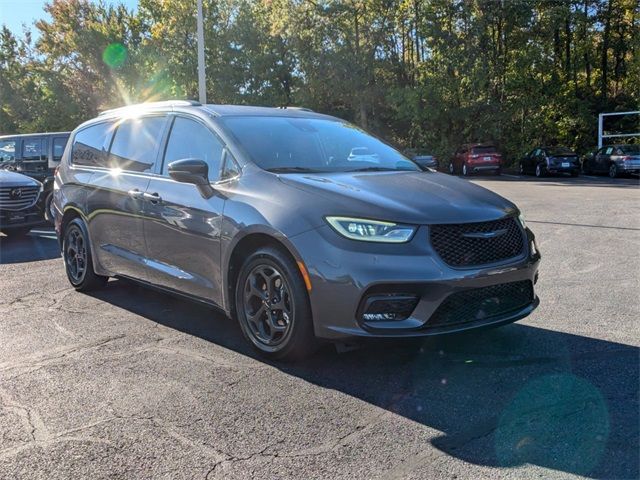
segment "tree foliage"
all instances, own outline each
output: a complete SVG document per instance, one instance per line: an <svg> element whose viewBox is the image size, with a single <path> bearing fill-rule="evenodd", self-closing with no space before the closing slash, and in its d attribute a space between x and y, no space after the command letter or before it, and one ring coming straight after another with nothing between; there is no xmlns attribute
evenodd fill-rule
<svg viewBox="0 0 640 480"><path fill-rule="evenodd" d="M536 143L561 143L582 151L594 145L598 112L638 109L640 93L640 8L638 0L204 0L207 91L210 102L270 105L301 105L346 118L403 147L428 149L446 158L460 142L495 141L511 158ZM0 32L0 128L3 133L69 129L103 109L134 102L173 98L197 97L196 0L140 0L138 11L81 0L55 0L46 7L50 20L36 21L37 41L33 42L29 31L18 37L4 27Z"/></svg>

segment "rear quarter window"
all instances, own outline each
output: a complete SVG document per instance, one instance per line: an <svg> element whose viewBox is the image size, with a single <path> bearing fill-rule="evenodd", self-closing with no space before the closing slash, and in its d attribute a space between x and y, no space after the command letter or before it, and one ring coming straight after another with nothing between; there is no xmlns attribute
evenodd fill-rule
<svg viewBox="0 0 640 480"><path fill-rule="evenodd" d="M63 155L66 144L68 140L68 137L57 137L53 139L53 161L60 162Z"/></svg>
<svg viewBox="0 0 640 480"><path fill-rule="evenodd" d="M0 162L10 162L15 160L16 140L0 140Z"/></svg>
<svg viewBox="0 0 640 480"><path fill-rule="evenodd" d="M72 150L72 163L77 165L99 167L107 167L107 153L113 130L113 122L103 122L97 124L91 125L77 132L74 138Z"/></svg>

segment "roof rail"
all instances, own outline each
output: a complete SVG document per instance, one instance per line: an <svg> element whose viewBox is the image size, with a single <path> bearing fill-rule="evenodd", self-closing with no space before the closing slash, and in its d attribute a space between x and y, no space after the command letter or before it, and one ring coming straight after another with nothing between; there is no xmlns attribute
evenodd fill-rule
<svg viewBox="0 0 640 480"><path fill-rule="evenodd" d="M193 100L170 100L166 101L150 102L134 104L107 110L100 112L98 116L130 110L143 107L148 108L152 108L156 107L160 108L165 107L196 106L201 106L200 102Z"/></svg>
<svg viewBox="0 0 640 480"><path fill-rule="evenodd" d="M313 112L313 110L306 107L292 106L278 106L280 107L275 107L281 109L298 110L301 111Z"/></svg>

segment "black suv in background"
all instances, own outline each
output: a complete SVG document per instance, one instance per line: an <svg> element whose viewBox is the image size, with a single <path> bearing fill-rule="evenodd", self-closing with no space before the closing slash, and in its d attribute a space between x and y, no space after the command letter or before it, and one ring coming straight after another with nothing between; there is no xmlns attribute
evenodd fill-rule
<svg viewBox="0 0 640 480"><path fill-rule="evenodd" d="M53 221L51 214L51 203L53 196L53 177L55 169L60 163L70 132L54 132L52 133L41 133L0 136L0 169L15 171L32 178L41 183L43 187L43 192L40 198L39 205L45 218L49 221Z"/></svg>
<svg viewBox="0 0 640 480"><path fill-rule="evenodd" d="M557 146L552 147L539 147L535 148L522 158L519 165L519 170L522 175L533 174L538 177L541 177L552 174L569 174L574 177L578 176L580 169L580 164L578 155L567 147Z"/></svg>
<svg viewBox="0 0 640 480"><path fill-rule="evenodd" d="M585 156L583 163L583 171L585 174L606 173L612 178L627 174L640 174L640 145L636 144L631 144L613 145L602 147L593 155Z"/></svg>

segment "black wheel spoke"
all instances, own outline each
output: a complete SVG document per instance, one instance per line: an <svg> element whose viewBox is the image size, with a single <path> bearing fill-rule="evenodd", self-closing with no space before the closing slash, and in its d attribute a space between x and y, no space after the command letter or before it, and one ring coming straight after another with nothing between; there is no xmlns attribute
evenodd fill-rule
<svg viewBox="0 0 640 480"><path fill-rule="evenodd" d="M274 346L280 343L288 334L293 316L292 301L285 278L280 272L270 265L259 265L253 269L247 277L244 289L244 305L246 324L251 335L259 342L268 346Z"/></svg>
<svg viewBox="0 0 640 480"><path fill-rule="evenodd" d="M72 226L68 232L66 238L65 261L66 262L69 274L75 282L81 282L85 274L87 266L87 252L83 234L77 227Z"/></svg>

